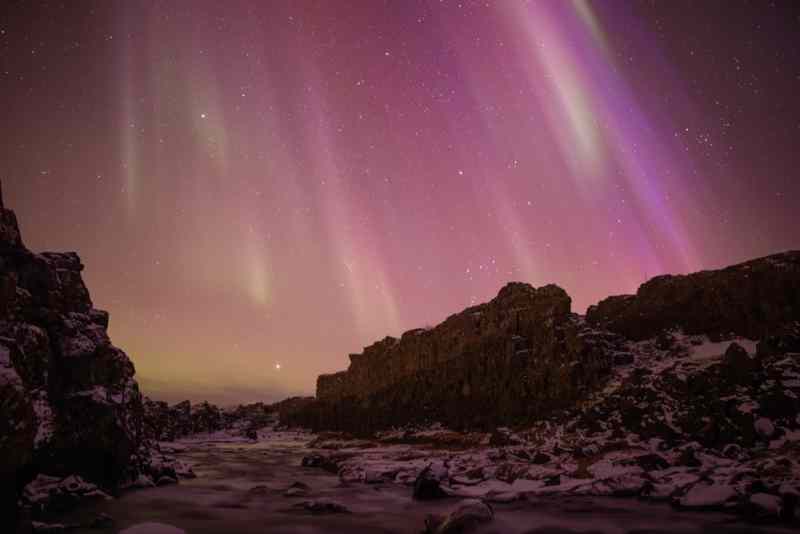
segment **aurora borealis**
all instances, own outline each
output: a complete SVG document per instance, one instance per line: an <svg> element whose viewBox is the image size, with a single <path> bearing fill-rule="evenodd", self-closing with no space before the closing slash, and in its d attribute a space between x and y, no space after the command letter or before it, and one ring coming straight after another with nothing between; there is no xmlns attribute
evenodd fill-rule
<svg viewBox="0 0 800 534"><path fill-rule="evenodd" d="M111 312L111 338L132 357L145 392L169 400L249 401L312 393L317 374L346 368L347 354L390 334L437 322L471 304L491 299L505 282L558 283L570 293L576 312L608 295L634 291L647 277L716 267L800 246L800 104L800 9L796 2L691 1L360 1L227 2L199 1L13 2L0 9L1 173L7 205L16 210L29 248L79 251L95 305Z"/></svg>

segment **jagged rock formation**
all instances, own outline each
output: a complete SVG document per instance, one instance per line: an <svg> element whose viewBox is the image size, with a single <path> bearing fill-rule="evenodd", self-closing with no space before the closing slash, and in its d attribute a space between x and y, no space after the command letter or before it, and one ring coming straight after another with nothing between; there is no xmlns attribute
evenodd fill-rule
<svg viewBox="0 0 800 534"><path fill-rule="evenodd" d="M696 442L710 449L722 450L733 445L740 450L753 448L757 443L779 438L800 429L800 331L799 323L782 327L776 334L757 343L749 342L750 347L756 346L755 354L751 354L735 341L712 343L704 336L667 335L633 345L636 357L627 373L621 373L617 382L576 410L564 414L569 428L587 433L614 433L618 438L632 434L644 441L656 438L667 444ZM773 429L758 431L760 426Z"/></svg>
<svg viewBox="0 0 800 534"><path fill-rule="evenodd" d="M399 339L388 337L366 348L362 354L352 354L348 371L318 377L317 400L285 414L284 420L290 424L362 432L399 425L441 422L455 428L491 427L530 419L570 405L602 381L612 368L617 336L589 330L580 318L570 312L571 298L560 288L553 285L537 288L521 283L509 283L491 302L469 308L433 328L408 331Z"/></svg>
<svg viewBox="0 0 800 534"><path fill-rule="evenodd" d="M113 490L148 466L149 459L142 433L142 401L134 375L134 366L123 351L113 345L107 334L109 317L106 312L95 309L81 277L83 266L75 253L33 253L24 246L14 213L4 207L0 197L0 476L3 480L0 517L15 517L17 496L24 485L39 473L61 477L76 474L109 490Z"/></svg>
<svg viewBox="0 0 800 534"><path fill-rule="evenodd" d="M196 434L213 433L223 430L230 431L237 431L246 436L253 436L256 430L274 423L274 406L261 403L240 405L231 409L224 409L207 402L202 402L193 406L188 400L170 406L165 402L145 398L144 403L145 416L144 420L146 436L158 441L171 441Z"/></svg>
<svg viewBox="0 0 800 534"><path fill-rule="evenodd" d="M509 283L491 302L464 310L434 328L408 331L399 340L389 337L366 348L362 354L351 355L348 371L318 377L316 400L287 410L282 416L283 422L315 428L359 432L437 421L454 428L492 428L502 425L533 421L573 407L604 382L612 367L630 365L635 361L630 342L653 338L660 349L669 348L671 330L680 330L690 335L705 334L712 340L730 339L735 335L757 340L778 333L793 321L800 320L800 252L786 252L722 269L681 276L659 276L642 285L636 295L611 297L590 308L585 319L570 312L570 298L562 289L551 285L536 289L524 283ZM757 361L745 354L733 352L716 377L710 372L703 375L709 381L704 386L673 384L676 395L685 397L749 386L761 370ZM718 419L720 426L706 429L706 420L722 408L710 401L688 415L695 430L710 433L705 441L726 441L720 435L740 434L753 422ZM620 410L629 420L637 419L639 399L648 397L646 390L629 396ZM665 437L670 429L662 424L662 432L653 434ZM786 347L775 345L774 353L786 353ZM744 443L753 443L745 434Z"/></svg>
<svg viewBox="0 0 800 534"><path fill-rule="evenodd" d="M717 339L735 334L752 339L759 339L790 321L800 320L800 251L793 251L753 260L719 270L704 271L686 275L668 275L656 277L641 285L636 294L609 297L587 310L587 320L590 324L622 334L631 339L640 340L655 336L660 332L678 327L688 334L705 334Z"/></svg>

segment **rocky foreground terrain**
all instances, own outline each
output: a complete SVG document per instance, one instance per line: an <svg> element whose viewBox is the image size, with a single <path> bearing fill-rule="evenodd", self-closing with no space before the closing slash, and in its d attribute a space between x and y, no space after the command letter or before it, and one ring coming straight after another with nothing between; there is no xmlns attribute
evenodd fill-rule
<svg viewBox="0 0 800 534"><path fill-rule="evenodd" d="M4 207L0 191L0 414L0 516L3 526L0 531L15 523L20 502L34 516L54 513L84 498L109 498L122 489L137 484L144 476L148 480L176 480L180 474L190 475L189 468L160 454L156 443L147 437L144 430L144 405L134 375L134 366L125 353L111 343L107 333L109 317L106 312L95 309L81 277L83 266L75 253L33 253L24 246L15 214Z"/></svg>
<svg viewBox="0 0 800 534"><path fill-rule="evenodd" d="M491 301L453 315L439 325L379 341L351 357L349 370L319 377L316 397L222 409L208 403L168 405L140 394L132 361L107 338L108 314L94 308L81 276L82 264L75 253L32 253L24 246L14 213L4 207L0 199L0 518L19 532L261 532L268 522L275 532L605 532L776 532L797 527L800 490L800 252L788 252L714 271L656 278L642 285L636 295L609 297L582 315L572 313L570 297L560 287L510 283Z"/></svg>
<svg viewBox="0 0 800 534"><path fill-rule="evenodd" d="M642 285L636 295L611 297L590 308L585 317L571 313L569 296L555 285L537 289L520 283L507 284L491 302L467 309L431 329L409 331L398 339L387 338L352 356L349 370L319 377L316 399L300 404L282 418L288 423L341 433L322 433L313 446L335 451L309 457L306 462L336 472L344 481L389 478L424 489L418 498L456 496L503 502L546 495L625 496L668 502L679 508L732 511L751 521L795 524L800 482L800 252L788 252L717 270L681 276L660 276ZM427 443L465 451L438 455L389 454L384 445L392 443Z"/></svg>

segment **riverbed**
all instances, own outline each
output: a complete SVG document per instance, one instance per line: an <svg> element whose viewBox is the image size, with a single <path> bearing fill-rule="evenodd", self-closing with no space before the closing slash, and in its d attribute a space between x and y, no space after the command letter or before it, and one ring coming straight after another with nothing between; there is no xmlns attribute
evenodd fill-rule
<svg viewBox="0 0 800 534"><path fill-rule="evenodd" d="M61 519L61 523L84 522L102 513L113 517L113 526L106 529L79 529L69 531L79 533L116 532L138 524L152 522L171 525L192 534L276 533L422 533L427 514L445 514L459 503L459 497L424 502L413 500L410 486L386 481L369 484L358 482L345 483L337 476L318 468L301 467L301 460L307 453L308 435L287 433L274 435L255 443L238 440L195 440L183 442L175 447L175 455L192 466L198 478L181 480L179 484L145 489L128 490L115 500L88 502ZM522 499L511 503L493 503L494 519L475 528L476 533L520 534L525 533L555 534L584 533L632 534L729 532L733 533L792 532L786 528L743 524L740 518L729 514L677 510L664 503L649 503L632 498L560 496ZM302 502L328 500L344 505L350 513L314 514L303 508ZM300 482L310 488L305 496L288 497L283 494L294 483Z"/></svg>

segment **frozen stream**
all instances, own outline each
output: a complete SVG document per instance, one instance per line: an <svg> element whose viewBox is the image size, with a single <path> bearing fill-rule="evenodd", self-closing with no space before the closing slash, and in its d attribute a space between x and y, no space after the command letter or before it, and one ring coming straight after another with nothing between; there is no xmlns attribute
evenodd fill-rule
<svg viewBox="0 0 800 534"><path fill-rule="evenodd" d="M126 492L116 500L87 504L61 520L66 523L92 517L101 512L114 517L113 532L144 522L160 522L181 528L192 534L221 533L418 533L423 530L426 514L444 514L459 501L453 498L432 502L418 502L411 499L411 488L393 483L369 484L360 483L342 484L338 477L320 469L300 467L301 457L309 452L304 446L308 438L289 434L257 443L224 442L191 442L177 456L192 464L198 477L175 485ZM495 519L474 531L485 533L634 533L791 532L782 528L748 526L726 514L677 511L664 504L652 504L624 498L555 497L494 505ZM348 506L352 514L314 515L293 506L307 499L331 499ZM311 488L308 497L284 497L283 492L294 482L303 482ZM103 532L96 529L70 532Z"/></svg>

